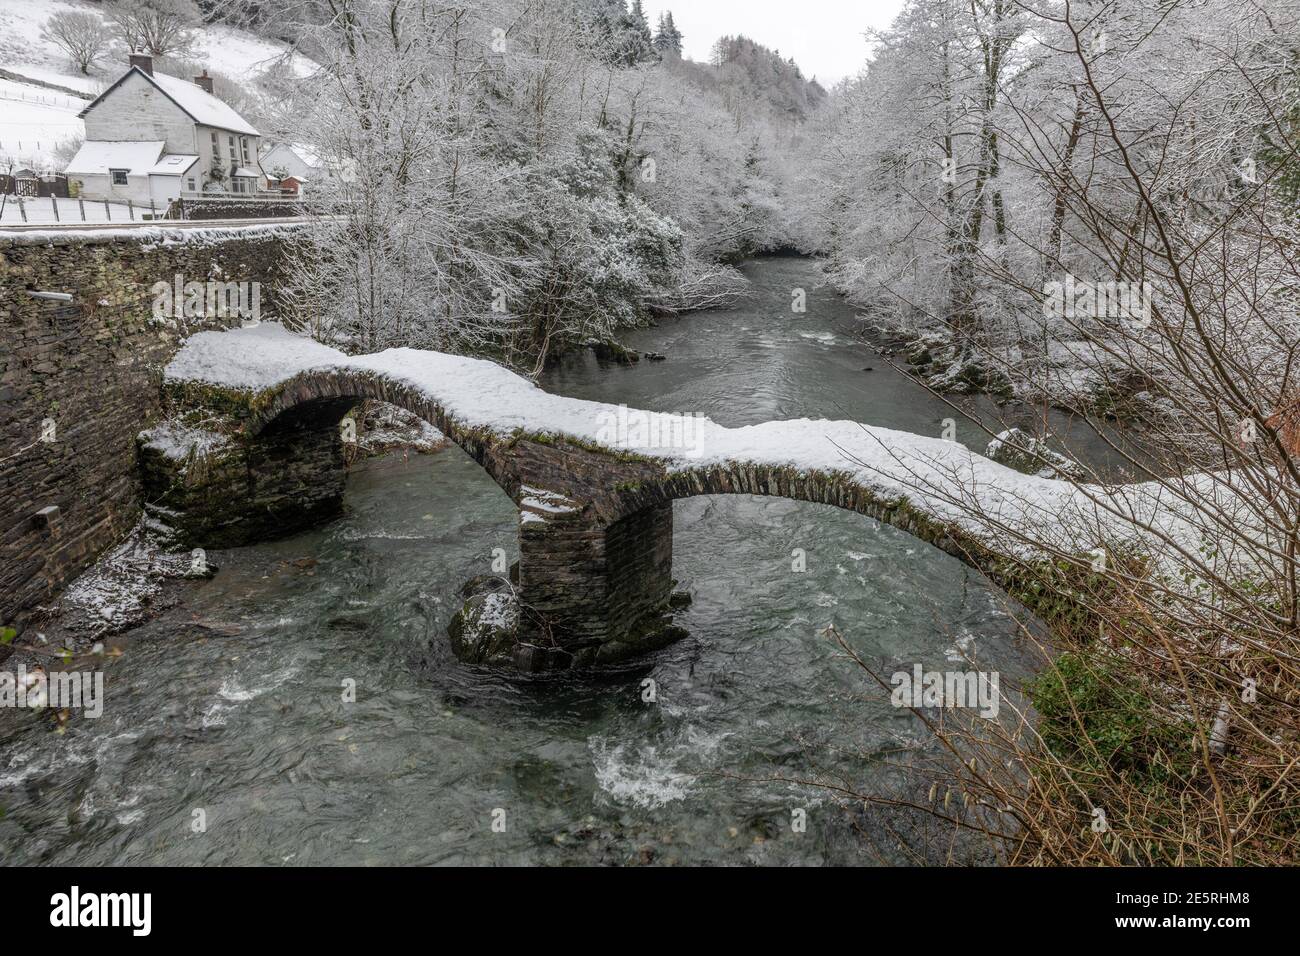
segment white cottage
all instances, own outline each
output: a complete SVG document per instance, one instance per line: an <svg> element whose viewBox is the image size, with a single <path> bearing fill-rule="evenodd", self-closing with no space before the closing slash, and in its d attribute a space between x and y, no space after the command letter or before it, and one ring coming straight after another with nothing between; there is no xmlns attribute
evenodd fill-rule
<svg viewBox="0 0 1300 956"><path fill-rule="evenodd" d="M264 151L261 156L261 165L271 179L292 178L300 182L308 182L324 178L326 173L325 167L314 150L300 144L276 143Z"/></svg>
<svg viewBox="0 0 1300 956"><path fill-rule="evenodd" d="M313 147L298 143L279 142L274 144L268 143L261 155L261 167L267 174L269 183L273 185L295 184L301 193L302 184L309 184L312 189L318 189L326 182L346 178L355 171L356 164L349 160L319 153Z"/></svg>
<svg viewBox="0 0 1300 956"><path fill-rule="evenodd" d="M260 134L233 109L212 94L212 80L204 73L192 82L154 72L151 57L131 55L131 68L79 114L85 124L85 142L64 172L80 184L81 195L91 199L164 205L184 192L255 193L265 179L258 162Z"/></svg>

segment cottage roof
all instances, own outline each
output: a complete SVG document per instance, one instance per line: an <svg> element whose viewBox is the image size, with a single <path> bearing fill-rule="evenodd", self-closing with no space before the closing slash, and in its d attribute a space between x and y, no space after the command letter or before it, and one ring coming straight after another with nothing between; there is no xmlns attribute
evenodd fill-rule
<svg viewBox="0 0 1300 956"><path fill-rule="evenodd" d="M148 175L158 163L164 147L163 141L99 141L89 140L84 142L64 171L68 173L106 173L111 169L126 169L129 175Z"/></svg>
<svg viewBox="0 0 1300 956"><path fill-rule="evenodd" d="M192 82L163 74L150 75L136 66L132 67L80 112L79 117L84 118L89 111L109 95L128 77L134 73L138 74L158 89L197 123L247 135L259 136L258 131L248 123L230 106Z"/></svg>
<svg viewBox="0 0 1300 956"><path fill-rule="evenodd" d="M161 157L150 171L150 175L172 175L179 176L184 174L200 158L196 155L182 154L169 154Z"/></svg>

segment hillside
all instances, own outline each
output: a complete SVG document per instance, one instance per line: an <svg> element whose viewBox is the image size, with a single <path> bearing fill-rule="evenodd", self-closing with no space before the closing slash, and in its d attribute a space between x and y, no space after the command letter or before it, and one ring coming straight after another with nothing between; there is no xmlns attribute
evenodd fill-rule
<svg viewBox="0 0 1300 956"><path fill-rule="evenodd" d="M76 113L126 69L126 48L118 41L83 75L57 46L42 36L42 27L53 14L66 11L89 12L102 17L102 3L55 0L0 0L0 100L3 104L3 117L0 121L0 170L28 166L44 172L60 167L59 155L83 136L83 126ZM207 25L199 29L192 56L181 60L162 60L155 66L159 71L187 77L204 68L217 79L217 94L237 105L256 125L258 113L268 113L273 98L264 89L287 69L300 76L309 74L315 64L299 54L287 59L285 45L224 25Z"/></svg>
<svg viewBox="0 0 1300 956"><path fill-rule="evenodd" d="M716 91L734 113L752 110L779 122L803 123L826 98L826 90L814 79L807 79L794 61L744 36L723 36L715 42L709 64L687 60L680 61L676 66L698 86Z"/></svg>

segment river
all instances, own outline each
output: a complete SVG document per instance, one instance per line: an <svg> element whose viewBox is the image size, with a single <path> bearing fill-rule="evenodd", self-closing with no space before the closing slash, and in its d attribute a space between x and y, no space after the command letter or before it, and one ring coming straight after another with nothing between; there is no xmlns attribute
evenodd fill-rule
<svg viewBox="0 0 1300 956"><path fill-rule="evenodd" d="M75 719L58 735L45 715L0 716L0 862L7 864L428 864L603 863L840 864L906 861L889 836L820 789L788 780L837 777L871 793L902 785L896 752L928 744L923 726L862 676L822 632L834 623L863 657L887 672L921 665L964 670L966 654L1012 681L1033 664L1000 594L955 560L893 528L824 506L744 496L702 497L676 503L675 573L695 601L678 619L691 635L637 667L615 673L522 678L467 668L450 654L444 631L465 579L490 570L495 547L515 556L516 510L483 471L455 447L432 455L374 459L353 468L343 518L281 542L209 554L221 571L133 635L124 655L107 663L107 702L100 720ZM703 413L728 426L800 416L844 417L937 436L950 411L853 338L854 309L823 287L811 260L768 257L746 264L754 294L738 308L672 319L626 337L628 346L665 353L667 360L624 367L574 355L547 373L542 385L552 392L660 410ZM988 438L961 421L957 437L979 448ZM790 311L794 288L807 290L807 312ZM346 683L355 682L356 702L342 700ZM801 810L807 830L790 825Z"/></svg>

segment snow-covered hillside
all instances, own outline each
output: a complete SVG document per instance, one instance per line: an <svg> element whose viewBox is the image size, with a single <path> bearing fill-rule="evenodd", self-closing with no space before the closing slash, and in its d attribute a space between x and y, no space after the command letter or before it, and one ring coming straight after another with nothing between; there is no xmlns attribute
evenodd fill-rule
<svg viewBox="0 0 1300 956"><path fill-rule="evenodd" d="M0 171L27 166L44 172L58 167L54 150L83 136L83 125L76 115L89 100L55 89L51 85L82 93L91 99L126 70L127 51L119 42L84 76L58 47L41 36L41 28L52 15L62 11L84 11L102 15L103 4L60 0L0 0L0 69L9 75L0 74ZM215 74L222 74L250 84L284 56L285 45L222 25L203 27L194 48L194 60ZM291 69L298 75L308 75L315 66L309 59L295 54Z"/></svg>

